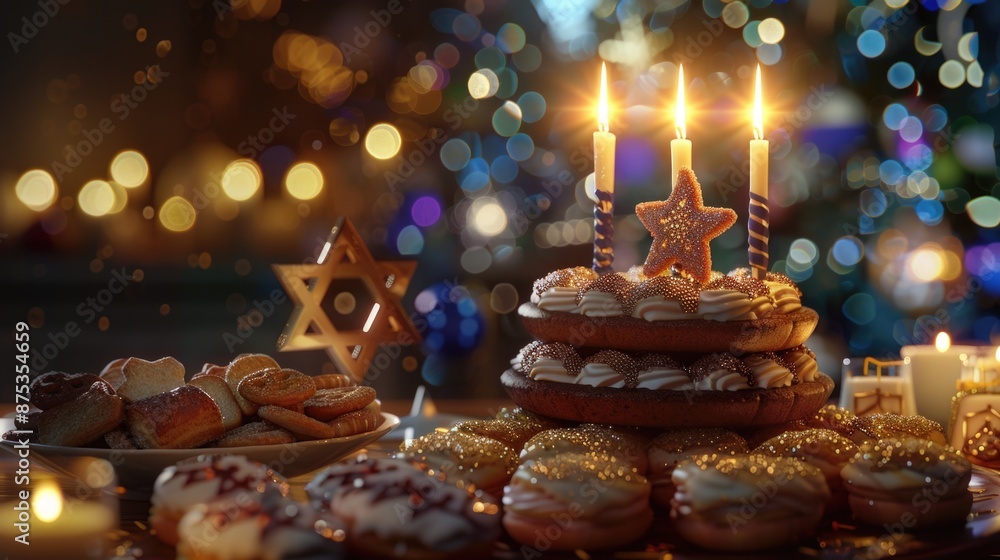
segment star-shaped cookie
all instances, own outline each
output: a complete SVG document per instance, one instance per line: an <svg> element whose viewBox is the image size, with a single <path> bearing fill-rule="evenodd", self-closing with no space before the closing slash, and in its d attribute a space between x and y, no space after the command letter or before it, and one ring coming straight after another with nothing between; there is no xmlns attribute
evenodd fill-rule
<svg viewBox="0 0 1000 560"><path fill-rule="evenodd" d="M735 223L737 215L733 210L704 206L702 190L692 170L687 167L681 167L672 192L666 201L640 203L636 207L636 215L653 237L653 242L643 268L644 275L655 276L675 266L679 267L681 272L702 283L707 282L711 274L711 263L710 240L720 235Z"/></svg>

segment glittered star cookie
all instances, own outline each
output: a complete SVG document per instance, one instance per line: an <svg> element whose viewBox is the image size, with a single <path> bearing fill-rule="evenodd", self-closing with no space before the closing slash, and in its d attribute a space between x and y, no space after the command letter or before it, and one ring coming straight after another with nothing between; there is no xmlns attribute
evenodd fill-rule
<svg viewBox="0 0 1000 560"><path fill-rule="evenodd" d="M692 170L687 167L681 167L672 192L666 201L640 203L636 207L636 215L653 237L653 242L642 271L648 276L656 276L674 266L680 267L681 272L702 283L707 282L711 274L711 255L709 241L721 234L735 223L737 215L732 209L705 207L701 188Z"/></svg>

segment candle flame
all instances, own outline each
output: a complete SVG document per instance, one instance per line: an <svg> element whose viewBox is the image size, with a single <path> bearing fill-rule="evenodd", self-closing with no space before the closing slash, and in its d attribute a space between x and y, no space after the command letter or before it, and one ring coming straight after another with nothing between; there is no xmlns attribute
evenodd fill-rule
<svg viewBox="0 0 1000 560"><path fill-rule="evenodd" d="M607 86L606 63L602 63L601 78L600 93L598 111L598 130L604 132L609 132L609 112Z"/></svg>
<svg viewBox="0 0 1000 560"><path fill-rule="evenodd" d="M43 522L50 523L54 521L60 516L63 506L63 499L61 491L55 483L50 481L45 481L39 484L32 497L32 511L35 517Z"/></svg>
<svg viewBox="0 0 1000 560"><path fill-rule="evenodd" d="M947 333L942 331L937 336L935 340L935 346L938 351L942 353L950 349L951 343L950 337Z"/></svg>
<svg viewBox="0 0 1000 560"><path fill-rule="evenodd" d="M1000 346L998 346L998 347L995 354L995 359L999 361L1000 361Z"/></svg>
<svg viewBox="0 0 1000 560"><path fill-rule="evenodd" d="M683 66L679 65L677 92L677 99L675 109L675 125L677 138L682 139L686 138L686 121L685 92Z"/></svg>
<svg viewBox="0 0 1000 560"><path fill-rule="evenodd" d="M752 114L752 124L754 131L754 135L755 139L763 139L764 136L762 90L761 69L758 63L756 71L756 78L754 102Z"/></svg>

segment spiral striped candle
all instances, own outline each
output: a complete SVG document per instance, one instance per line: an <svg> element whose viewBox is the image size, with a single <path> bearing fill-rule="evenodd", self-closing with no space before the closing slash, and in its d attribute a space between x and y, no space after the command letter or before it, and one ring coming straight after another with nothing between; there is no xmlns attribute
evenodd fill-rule
<svg viewBox="0 0 1000 560"><path fill-rule="evenodd" d="M594 207L594 225L595 231L593 261L593 270L601 275L612 272L613 254L612 242L613 238L613 191L606 191L598 189L596 192L597 200Z"/></svg>
<svg viewBox="0 0 1000 560"><path fill-rule="evenodd" d="M594 132L595 174L596 197L594 211L594 239L593 270L601 275L612 272L613 254L613 212L615 157L616 136L609 131L609 124L606 69L602 64L600 99L598 109L598 130Z"/></svg>
<svg viewBox="0 0 1000 560"><path fill-rule="evenodd" d="M769 238L769 211L766 199L751 191L750 196L748 229L749 233L749 247L748 254L750 267L754 278L763 279L767 273L769 258L768 248Z"/></svg>
<svg viewBox="0 0 1000 560"><path fill-rule="evenodd" d="M768 252L769 232L768 190L769 142L764 137L763 111L761 77L761 70L759 64L756 73L755 93L752 114L752 119L754 138L750 142L750 178L749 182L750 198L748 229L749 233L749 247L748 254L751 271L754 278L764 279L767 273L769 256Z"/></svg>

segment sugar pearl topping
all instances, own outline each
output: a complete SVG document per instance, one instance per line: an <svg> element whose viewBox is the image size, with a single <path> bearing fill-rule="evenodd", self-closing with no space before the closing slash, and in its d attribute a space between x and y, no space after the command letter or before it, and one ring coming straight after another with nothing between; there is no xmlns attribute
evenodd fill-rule
<svg viewBox="0 0 1000 560"><path fill-rule="evenodd" d="M700 358L689 367L689 375L692 380L697 382L707 377L714 372L722 370L737 373L746 378L747 384L752 387L756 384L753 372L743 361L730 354L720 353L713 353Z"/></svg>
<svg viewBox="0 0 1000 560"><path fill-rule="evenodd" d="M598 279L598 275L592 269L583 267L573 267L575 268L561 269L551 272L543 278L536 280L533 286L535 293L540 294L552 288L560 287L565 288L579 289Z"/></svg>
<svg viewBox="0 0 1000 560"><path fill-rule="evenodd" d="M907 435L923 438L936 431L942 431L942 426L938 423L921 416L904 416L891 413L878 413L854 418L851 425L854 429L863 433L871 439L875 440L894 436Z"/></svg>
<svg viewBox="0 0 1000 560"><path fill-rule="evenodd" d="M857 459L859 466L863 466L875 471L894 471L906 469L919 471L932 470L941 465L950 467L963 473L971 469L969 461L958 453L932 441L911 437L881 439L873 444L863 445Z"/></svg>

